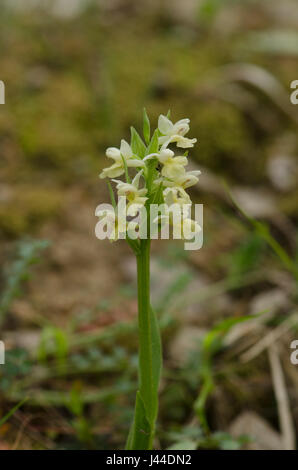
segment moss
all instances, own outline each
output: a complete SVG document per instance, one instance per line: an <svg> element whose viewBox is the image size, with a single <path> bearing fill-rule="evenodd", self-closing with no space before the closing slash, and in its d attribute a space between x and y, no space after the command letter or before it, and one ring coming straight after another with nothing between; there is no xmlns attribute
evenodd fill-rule
<svg viewBox="0 0 298 470"><path fill-rule="evenodd" d="M26 233L30 233L46 220L58 214L61 204L61 195L59 192L47 189L39 188L20 188L13 198L4 206L0 207L0 230L9 237L16 237Z"/></svg>

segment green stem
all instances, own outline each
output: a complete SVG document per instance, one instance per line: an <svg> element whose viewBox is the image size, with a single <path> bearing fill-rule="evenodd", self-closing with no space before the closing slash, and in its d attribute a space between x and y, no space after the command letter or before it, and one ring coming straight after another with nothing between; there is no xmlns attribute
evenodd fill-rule
<svg viewBox="0 0 298 470"><path fill-rule="evenodd" d="M138 309L139 313L138 317L139 331L139 389L137 394L134 421L128 439L126 449L131 450L148 450L152 449L153 441L155 430L155 425L158 409L158 387L161 370L161 348L159 330L155 314L150 305L150 239L140 241L140 251L137 257L138 295Z"/></svg>
<svg viewBox="0 0 298 470"><path fill-rule="evenodd" d="M143 399L147 416L155 420L154 410L148 409L152 401L151 399L153 391L153 381L150 372L152 370L151 339L150 305L150 240L141 240L141 247L139 256L137 256L138 297L138 312L139 334L139 386L140 394ZM153 432L152 429L150 439L148 440L149 448L152 448Z"/></svg>

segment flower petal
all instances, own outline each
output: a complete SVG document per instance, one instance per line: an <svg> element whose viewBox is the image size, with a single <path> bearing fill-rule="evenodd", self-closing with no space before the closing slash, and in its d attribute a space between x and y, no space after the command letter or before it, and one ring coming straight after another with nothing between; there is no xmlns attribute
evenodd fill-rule
<svg viewBox="0 0 298 470"><path fill-rule="evenodd" d="M189 139L185 137L181 136L177 136L178 138L174 140L177 142L177 147L182 148L188 148L193 147L197 140L196 138L192 139Z"/></svg>
<svg viewBox="0 0 298 470"><path fill-rule="evenodd" d="M127 162L126 161L128 167L144 167L145 165L145 164L143 160L133 159L128 159Z"/></svg>
<svg viewBox="0 0 298 470"><path fill-rule="evenodd" d="M182 165L184 166L188 164L188 162L187 157L182 156L178 156L174 158L173 161L176 164Z"/></svg>
<svg viewBox="0 0 298 470"><path fill-rule="evenodd" d="M188 122L189 124L189 119L182 119L174 124L174 133L183 136L189 132L190 128Z"/></svg>
<svg viewBox="0 0 298 470"><path fill-rule="evenodd" d="M172 122L165 116L164 115L160 115L158 121L158 128L162 134L167 135L168 135L171 133L172 133L174 126Z"/></svg>
<svg viewBox="0 0 298 470"><path fill-rule="evenodd" d="M103 170L99 176L100 176L101 179L107 178L105 177L113 178L121 176L124 172L123 166L118 163L116 163L111 166L107 168L103 169Z"/></svg>
<svg viewBox="0 0 298 470"><path fill-rule="evenodd" d="M172 150L168 149L162 149L158 157L158 160L163 164L174 157L174 152Z"/></svg>
<svg viewBox="0 0 298 470"><path fill-rule="evenodd" d="M143 170L142 170L138 172L135 176L132 181L132 184L137 190L139 186L139 181L141 176L143 172Z"/></svg>
<svg viewBox="0 0 298 470"><path fill-rule="evenodd" d="M121 155L125 158L125 160L131 157L132 157L132 150L129 144L123 139L121 140L120 151Z"/></svg>
<svg viewBox="0 0 298 470"><path fill-rule="evenodd" d="M120 159L121 157L120 150L118 148L114 147L108 147L106 151L106 156L115 160L116 161Z"/></svg>

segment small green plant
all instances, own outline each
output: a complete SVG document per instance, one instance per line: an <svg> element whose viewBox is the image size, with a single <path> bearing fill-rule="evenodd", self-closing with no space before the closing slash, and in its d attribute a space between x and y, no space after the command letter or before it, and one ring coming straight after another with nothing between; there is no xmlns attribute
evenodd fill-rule
<svg viewBox="0 0 298 470"><path fill-rule="evenodd" d="M78 440L88 445L92 445L92 436L90 426L88 421L84 415L84 405L82 385L80 382L75 382L72 387L70 393L69 398L66 404L69 410L74 416L74 417L71 423L76 433Z"/></svg>
<svg viewBox="0 0 298 470"><path fill-rule="evenodd" d="M45 240L24 240L19 243L17 247L17 260L9 267L7 274L7 282L6 287L0 299L0 325L2 324L11 305L14 300L22 294L22 284L29 279L31 266L39 261L39 255L44 249L48 247L49 242Z"/></svg>
<svg viewBox="0 0 298 470"><path fill-rule="evenodd" d="M255 236L264 241L267 246L269 246L272 251L276 256L284 267L294 278L297 283L298 281L298 268L296 260L291 257L285 249L278 241L278 240L271 235L269 226L264 222L255 219L249 216L237 202L233 196L227 184L225 183L226 188L232 201L243 217L248 221L254 232Z"/></svg>
<svg viewBox="0 0 298 470"><path fill-rule="evenodd" d="M174 142L178 148L186 149L192 147L197 140L185 137L189 130L189 118L173 123L168 116L160 115L157 128L151 135L151 124L144 109L143 122L144 141L135 129L131 127L131 142L121 141L120 148L108 148L105 154L115 162L100 174L101 178L110 178L116 185L118 200L117 205L111 183L108 183L112 206L105 208L98 207L96 211L99 221L96 227L96 236L101 239L108 237L112 242L124 237L135 253L137 266L139 345L139 387L137 392L134 418L127 441L126 450L152 450L158 409L158 390L162 366L162 354L159 327L156 314L151 305L150 294L150 242L170 224L173 228L174 238L191 240L202 230L198 223L190 217L191 200L185 189L197 183L199 171L186 171L184 167L188 164L187 152L180 156L175 156L174 152L167 147ZM121 196L124 200L127 211L123 217L121 211ZM161 211L153 214L153 209L155 205L162 206ZM132 179L130 173L131 169L137 169L137 173ZM115 179L124 175L125 182ZM145 184L140 188L141 177Z"/></svg>
<svg viewBox="0 0 298 470"><path fill-rule="evenodd" d="M226 319L213 327L205 336L202 342L201 351L201 360L200 369L198 372L202 382L199 394L194 404L194 410L205 434L208 436L210 432L206 416L206 402L215 387L213 373L213 357L223 348L223 341L225 337L233 327L239 323L251 320L258 315L249 315L240 317Z"/></svg>
<svg viewBox="0 0 298 470"><path fill-rule="evenodd" d="M68 342L68 338L67 333L60 329L56 327L50 326L45 326L42 332L40 344L38 350L38 359L42 362L46 362L49 355L54 355L57 361L57 365L61 371L64 369L65 363L67 356L69 347Z"/></svg>

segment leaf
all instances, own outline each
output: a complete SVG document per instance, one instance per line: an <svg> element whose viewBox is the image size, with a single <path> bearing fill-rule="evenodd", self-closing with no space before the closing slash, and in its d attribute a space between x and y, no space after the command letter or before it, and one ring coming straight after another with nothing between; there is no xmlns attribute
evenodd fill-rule
<svg viewBox="0 0 298 470"><path fill-rule="evenodd" d="M11 409L4 417L0 419L0 428L17 410L29 399L26 397Z"/></svg>
<svg viewBox="0 0 298 470"><path fill-rule="evenodd" d="M251 320L257 317L259 315L246 315L241 317L229 318L214 326L205 336L203 342L203 348L205 352L210 353L210 352L214 353L214 347L217 340L225 335L229 332L232 327L240 323Z"/></svg>
<svg viewBox="0 0 298 470"><path fill-rule="evenodd" d="M208 398L214 387L214 382L213 382L211 369L209 367L205 374L204 381L197 399L194 404L194 408L200 423L203 428L207 433L209 430L205 412L205 406Z"/></svg>
<svg viewBox="0 0 298 470"><path fill-rule="evenodd" d="M150 450L152 446L152 430L146 416L145 407L139 391L137 391L136 397L136 401L134 419L132 427L129 434L126 446L126 450Z"/></svg>
<svg viewBox="0 0 298 470"><path fill-rule="evenodd" d="M38 349L38 357L39 361L44 362L49 355L54 355L57 361L63 362L68 354L69 347L69 343L67 333L60 329L55 327L50 326L46 326L43 330L41 336L41 340Z"/></svg>
<svg viewBox="0 0 298 470"><path fill-rule="evenodd" d="M65 359L68 353L69 347L68 337L66 331L65 333L62 329L56 328L55 328L53 332L54 337L56 346L56 349L55 353L57 360Z"/></svg>
<svg viewBox="0 0 298 470"><path fill-rule="evenodd" d="M145 407L147 420L151 425L153 430L154 429L158 411L158 391L162 365L162 361L161 342L158 323L155 312L150 305L149 312L150 344L144 355L140 354L140 370L145 371L146 375L143 382L143 387L141 383L140 393Z"/></svg>
<svg viewBox="0 0 298 470"><path fill-rule="evenodd" d="M148 169L146 181L149 195L151 194L152 186L152 184L157 175L157 171L156 169L157 163L157 159L153 158L148 160L147 165L147 169ZM159 148L158 139L158 134L159 136L158 130L155 130L155 131L151 139L149 146L148 146L146 151L146 155L157 153L158 153Z"/></svg>
<svg viewBox="0 0 298 470"><path fill-rule="evenodd" d="M249 216L237 202L233 196L229 187L224 180L224 185L232 201L244 218L246 218L255 229L257 234L262 237L275 253L284 265L294 276L297 281L298 279L298 269L295 263L284 249L280 244L275 238L271 236L270 231L268 227L265 223L260 222Z"/></svg>
<svg viewBox="0 0 298 470"><path fill-rule="evenodd" d="M157 189L153 191L149 200L149 204L155 204L159 205L163 203L164 202L163 193L163 186L162 181L157 188Z"/></svg>
<svg viewBox="0 0 298 470"><path fill-rule="evenodd" d="M145 157L146 149L146 147L143 141L136 130L135 131L134 127L131 127L131 146L133 153L133 154L142 159Z"/></svg>
<svg viewBox="0 0 298 470"><path fill-rule="evenodd" d="M159 149L158 140L159 133L157 128L154 132L154 133L148 146L146 151L146 155L152 154L153 153L157 153Z"/></svg>
<svg viewBox="0 0 298 470"><path fill-rule="evenodd" d="M108 188L109 192L112 205L115 210L116 208L116 203L114 194L110 181L107 181Z"/></svg>
<svg viewBox="0 0 298 470"><path fill-rule="evenodd" d="M144 107L143 114L143 133L146 144L148 145L150 141L150 121L145 108Z"/></svg>
<svg viewBox="0 0 298 470"><path fill-rule="evenodd" d="M153 382L156 393L156 397L157 396L162 368L162 351L161 342L160 331L156 314L151 305L150 307L150 319L151 333L152 355Z"/></svg>
<svg viewBox="0 0 298 470"><path fill-rule="evenodd" d="M158 322L156 314L150 305L150 330L151 334L150 351L149 353L151 360L146 359L146 363L141 364L141 368L147 367L147 371L148 375L151 379L150 393L143 397L139 390L137 393L134 420L130 430L126 446L126 450L149 450L152 446L152 436L154 435L155 425L158 409L158 391L162 365L162 356L161 341ZM146 399L146 406L144 400Z"/></svg>
<svg viewBox="0 0 298 470"><path fill-rule="evenodd" d="M66 405L72 413L76 416L82 416L84 405L84 403L82 397L82 391L76 382L72 387L71 392L70 390L69 398L66 403Z"/></svg>

